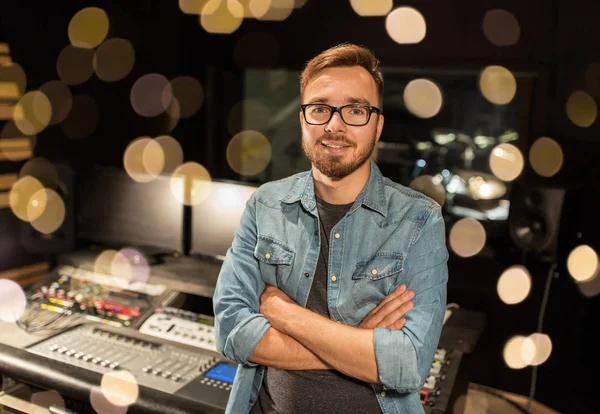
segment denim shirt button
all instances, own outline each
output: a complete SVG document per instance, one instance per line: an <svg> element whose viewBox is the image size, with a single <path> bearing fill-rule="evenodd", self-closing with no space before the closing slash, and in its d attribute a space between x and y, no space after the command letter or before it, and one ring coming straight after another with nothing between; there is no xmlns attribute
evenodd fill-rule
<svg viewBox="0 0 600 414"><path fill-rule="evenodd" d="M310 273L309 272L305 272L304 275L304 276L308 278L309 276L310 278Z"/></svg>
<svg viewBox="0 0 600 414"><path fill-rule="evenodd" d="M338 233L335 233L334 236L337 240L338 239L342 236Z"/></svg>
<svg viewBox="0 0 600 414"><path fill-rule="evenodd" d="M252 400L251 398L249 401L250 404L253 404L254 402L253 398Z"/></svg>
<svg viewBox="0 0 600 414"><path fill-rule="evenodd" d="M380 393L381 397L385 397L386 396L386 392L384 391L383 391Z"/></svg>

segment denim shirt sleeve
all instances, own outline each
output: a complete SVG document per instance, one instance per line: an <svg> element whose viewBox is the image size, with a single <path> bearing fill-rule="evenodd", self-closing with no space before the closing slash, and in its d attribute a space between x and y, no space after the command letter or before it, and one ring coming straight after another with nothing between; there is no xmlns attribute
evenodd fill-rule
<svg viewBox="0 0 600 414"><path fill-rule="evenodd" d="M265 287L261 274L258 261L253 254L257 241L256 214L256 199L254 194L247 203L231 247L228 251L217 280L213 301L215 320L215 335L217 351L227 358L239 364L245 364L250 367L258 365L248 361L260 341L271 325L263 315L259 313L259 299Z"/></svg>
<svg viewBox="0 0 600 414"><path fill-rule="evenodd" d="M446 306L446 288L448 277L447 263L448 255L445 238L445 227L440 207L435 205L416 240L407 252L402 273L409 290L415 290L414 307L407 314L405 327L398 331L381 328L374 329L374 347L379 377L385 389L394 389L402 393L413 393L420 389L428 375L440 338Z"/></svg>

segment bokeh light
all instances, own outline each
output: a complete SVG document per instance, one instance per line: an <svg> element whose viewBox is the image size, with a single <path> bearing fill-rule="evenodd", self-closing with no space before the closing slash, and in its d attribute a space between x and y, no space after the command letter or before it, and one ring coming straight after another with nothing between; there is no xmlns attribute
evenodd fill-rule
<svg viewBox="0 0 600 414"><path fill-rule="evenodd" d="M125 151L123 161L126 172L132 179L138 182L151 182L155 177L149 174L144 165L144 151L146 147L152 140L150 137L139 137L132 141L127 147Z"/></svg>
<svg viewBox="0 0 600 414"><path fill-rule="evenodd" d="M115 250L109 249L105 250L98 255L94 262L94 272L105 275L111 275L112 269L112 265L118 252Z"/></svg>
<svg viewBox="0 0 600 414"><path fill-rule="evenodd" d="M68 36L72 45L81 48L86 48L91 49L96 47L102 43L108 34L109 26L109 19L107 13L102 9L95 7L88 7L81 10L74 15L71 20L68 27Z"/></svg>
<svg viewBox="0 0 600 414"><path fill-rule="evenodd" d="M358 15L363 16L384 16L388 14L391 10L393 6L393 0L350 0L350 3L353 9Z"/></svg>
<svg viewBox="0 0 600 414"><path fill-rule="evenodd" d="M73 102L73 98L70 90L67 84L59 80L54 80L45 83L40 87L40 91L46 95L51 105L52 111L49 123L51 125L57 124L65 120L69 114L71 110Z"/></svg>
<svg viewBox="0 0 600 414"><path fill-rule="evenodd" d="M26 162L22 167L19 174L20 178L27 176L32 176L42 183L43 186L52 189L56 189L58 184L58 172L53 164L45 158L41 157L35 157Z"/></svg>
<svg viewBox="0 0 600 414"><path fill-rule="evenodd" d="M388 14L386 18L386 29L389 36L396 42L400 44L414 44L419 43L425 38L427 29L426 23L422 14L412 7L399 7Z"/></svg>
<svg viewBox="0 0 600 414"><path fill-rule="evenodd" d="M264 135L257 131L250 130L246 130L235 135L228 144L226 152L227 162L232 169L240 175L249 176L255 175L263 171L268 165L271 159L272 152L270 142Z"/></svg>
<svg viewBox="0 0 600 414"><path fill-rule="evenodd" d="M272 68L276 66L279 58L280 49L277 41L272 35L261 32L251 32L244 35L237 43L235 47L233 57L235 62L240 69L253 68Z"/></svg>
<svg viewBox="0 0 600 414"><path fill-rule="evenodd" d="M210 33L221 34L227 34L232 33L238 29L243 21L244 13L244 9L238 0L210 0L204 7L200 16L200 23L205 30Z"/></svg>
<svg viewBox="0 0 600 414"><path fill-rule="evenodd" d="M410 188L420 192L421 193L426 195L434 200L441 206L445 205L446 197L446 191L442 184L431 175L422 175L415 178L410 184Z"/></svg>
<svg viewBox="0 0 600 414"><path fill-rule="evenodd" d="M57 74L62 81L70 85L78 85L84 83L93 75L94 71L93 64L94 50L77 47L68 44L60 53L57 60Z"/></svg>
<svg viewBox="0 0 600 414"><path fill-rule="evenodd" d="M179 106L179 118L188 118L194 115L200 108L204 100L204 91L200 82L195 78L188 76L180 76L170 81L172 96ZM169 93L168 88L162 93ZM169 98L167 95L164 100Z"/></svg>
<svg viewBox="0 0 600 414"><path fill-rule="evenodd" d="M13 120L5 123L0 132L0 155L8 160L15 161L20 161L31 158L38 138L34 135L27 135L22 133L17 127Z"/></svg>
<svg viewBox="0 0 600 414"><path fill-rule="evenodd" d="M27 302L26 296L22 288L14 281L7 279L0 279L0 320L6 322L13 323L20 319L25 310Z"/></svg>
<svg viewBox="0 0 600 414"><path fill-rule="evenodd" d="M514 15L508 11L503 9L495 9L487 12L484 17L483 22L483 31L488 41L496 46L508 46L516 44L519 40L521 31L520 24Z"/></svg>
<svg viewBox="0 0 600 414"><path fill-rule="evenodd" d="M140 283L144 284L148 282L150 275L150 269L148 261L144 255L136 249L130 248L125 248L118 251L115 255L112 261L110 274L123 280L127 281L130 285L136 283Z"/></svg>
<svg viewBox="0 0 600 414"><path fill-rule="evenodd" d="M228 130L231 135L234 135L240 132L244 129L262 132L268 130L269 122L271 119L271 111L266 105L259 101L250 99L237 103L232 109L228 117Z"/></svg>
<svg viewBox="0 0 600 414"><path fill-rule="evenodd" d="M80 139L85 138L93 134L97 127L100 115L98 110L98 106L95 100L92 96L85 94L73 96L73 102L71 110L66 119L60 124L62 129L66 136L72 139Z"/></svg>
<svg viewBox="0 0 600 414"><path fill-rule="evenodd" d="M177 140L172 137L166 135L160 136L148 142L143 150L142 157L142 161L145 171L153 177L157 177L161 174L170 174L179 166L183 163L183 149Z"/></svg>
<svg viewBox="0 0 600 414"><path fill-rule="evenodd" d="M553 139L546 137L541 137L532 144L529 154L529 161L534 171L541 176L546 177L552 177L560 170L563 164L564 158L563 152L561 146Z"/></svg>
<svg viewBox="0 0 600 414"><path fill-rule="evenodd" d="M570 275L578 282L588 282L597 277L600 270L600 265L598 255L594 249L588 245L580 245L573 249L569 254L567 261L567 268Z"/></svg>
<svg viewBox="0 0 600 414"><path fill-rule="evenodd" d="M265 15L269 10L271 6L271 0L248 0L248 8L250 12L251 16L258 19Z"/></svg>
<svg viewBox="0 0 600 414"><path fill-rule="evenodd" d="M14 99L18 99L21 95L25 93L27 82L26 75L23 69L19 64L14 62L10 62L0 66L0 81L4 83L16 85L17 93Z"/></svg>
<svg viewBox="0 0 600 414"><path fill-rule="evenodd" d="M24 94L16 105L14 119L15 124L20 131L27 135L34 135L40 132L49 125L52 114L52 107L50 101L42 91L31 91Z"/></svg>
<svg viewBox="0 0 600 414"><path fill-rule="evenodd" d="M511 305L520 303L527 298L531 290L532 282L529 271L524 267L520 265L516 265L508 268L503 272L498 281L497 286L497 292L501 300L505 303Z"/></svg>
<svg viewBox="0 0 600 414"><path fill-rule="evenodd" d="M548 335L540 333L535 333L529 336L529 338L534 343L535 347L535 355L533 359L529 364L533 366L537 366L547 361L551 354L552 350L552 343L550 338Z"/></svg>
<svg viewBox="0 0 600 414"><path fill-rule="evenodd" d="M567 114L572 123L580 127L585 128L591 126L595 121L597 117L597 105L593 98L585 92L581 91L575 91L569 96L566 107Z"/></svg>
<svg viewBox="0 0 600 414"><path fill-rule="evenodd" d="M54 232L63 224L66 214L65 203L57 192L51 189L45 188L35 193L31 198L27 208L27 215L32 226L34 228L41 233L46 234L50 234Z"/></svg>
<svg viewBox="0 0 600 414"><path fill-rule="evenodd" d="M127 406L118 406L114 404L106 398L101 387L93 387L90 394L90 403L97 414L127 414Z"/></svg>
<svg viewBox="0 0 600 414"><path fill-rule="evenodd" d="M600 98L600 62L594 62L589 65L586 69L584 76L584 81L586 89L589 93L597 98Z"/></svg>
<svg viewBox="0 0 600 414"><path fill-rule="evenodd" d="M479 173L469 177L466 181L469 193L476 199L487 200L498 199L504 196L506 192L506 185L502 182L498 180L493 176L481 173Z"/></svg>
<svg viewBox="0 0 600 414"><path fill-rule="evenodd" d="M266 13L257 18L260 20L271 21L282 21L288 18L294 10L295 4L294 0L270 0L270 6Z"/></svg>
<svg viewBox="0 0 600 414"><path fill-rule="evenodd" d="M101 381L101 385L102 393L109 402L119 407L126 407L136 402L139 395L139 387L135 376L127 371L121 370L104 374Z"/></svg>
<svg viewBox="0 0 600 414"><path fill-rule="evenodd" d="M169 133L175 129L178 124L181 117L181 109L178 100L174 97L173 97L164 115L166 115L167 118L165 132Z"/></svg>
<svg viewBox="0 0 600 414"><path fill-rule="evenodd" d="M183 204L188 206L197 205L203 202L210 194L212 183L210 175L207 169L201 165L195 162L186 162L180 166L173 172L170 184L171 190L176 200Z"/></svg>
<svg viewBox="0 0 600 414"><path fill-rule="evenodd" d="M472 218L464 218L453 224L449 237L449 244L453 251L459 256L466 258L474 256L482 250L486 242L486 233L482 224L478 221Z"/></svg>
<svg viewBox="0 0 600 414"><path fill-rule="evenodd" d="M524 158L520 150L515 145L504 143L498 145L491 151L490 155L489 164L492 171L495 176L504 181L511 181L517 178L523 170L524 166Z"/></svg>
<svg viewBox="0 0 600 414"><path fill-rule="evenodd" d="M190 14L199 15L204 7L211 0L179 0L179 7L182 12L186 14Z"/></svg>
<svg viewBox="0 0 600 414"><path fill-rule="evenodd" d="M404 90L403 96L406 107L412 114L420 118L431 118L439 113L443 104L443 96L440 87L432 81L427 79L415 79L408 83Z"/></svg>
<svg viewBox="0 0 600 414"><path fill-rule="evenodd" d="M154 73L142 76L135 82L131 90L130 99L133 108L140 116L149 117L153 117L161 114L167 109L173 96L173 92L170 83L166 77L159 74Z"/></svg>
<svg viewBox="0 0 600 414"><path fill-rule="evenodd" d="M118 81L126 77L131 71L135 62L135 51L133 46L129 40L120 38L112 38L102 43L95 52L93 59L93 68L99 79L108 82L113 82Z"/></svg>
<svg viewBox="0 0 600 414"><path fill-rule="evenodd" d="M27 211L29 202L33 195L44 188L43 184L35 178L30 176L24 176L14 183L9 194L9 204L13 213L22 221L28 221L28 216Z"/></svg>
<svg viewBox="0 0 600 414"><path fill-rule="evenodd" d="M479 87L480 91L485 98L492 103L498 105L504 105L510 103L516 94L517 88L516 80L513 74L507 69L501 66L488 66L482 70L479 79Z"/></svg>
<svg viewBox="0 0 600 414"><path fill-rule="evenodd" d="M41 392L37 392L32 394L31 401L32 403L40 407L46 408L50 408L52 406L59 408L65 408L65 403L63 399L59 393L55 391L43 391Z"/></svg>
<svg viewBox="0 0 600 414"><path fill-rule="evenodd" d="M504 360L508 367L515 369L521 369L531 364L535 357L536 353L536 349L534 341L531 338L518 335L513 337L505 344L504 351Z"/></svg>

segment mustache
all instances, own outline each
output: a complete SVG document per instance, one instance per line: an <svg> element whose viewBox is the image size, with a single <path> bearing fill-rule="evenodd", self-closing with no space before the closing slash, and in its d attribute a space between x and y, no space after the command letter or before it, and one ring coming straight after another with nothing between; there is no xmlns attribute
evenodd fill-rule
<svg viewBox="0 0 600 414"><path fill-rule="evenodd" d="M345 138L346 137L342 135L338 135L330 134L326 133L326 134L321 135L318 139L316 143L317 145L321 145L324 141L336 141L350 146L354 146L354 143Z"/></svg>

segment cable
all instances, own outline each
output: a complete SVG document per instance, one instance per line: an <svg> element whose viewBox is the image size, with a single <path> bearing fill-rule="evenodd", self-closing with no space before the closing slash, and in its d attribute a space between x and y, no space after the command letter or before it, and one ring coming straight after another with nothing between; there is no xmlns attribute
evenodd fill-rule
<svg viewBox="0 0 600 414"><path fill-rule="evenodd" d="M546 307L547 305L552 278L557 266L555 261L550 268L547 277L545 287L538 317L537 331L535 332L541 333L543 329L543 325ZM531 413L533 401L535 394L536 387L537 381L537 373L538 365L534 365L532 370L532 374L529 395L527 405L526 412Z"/></svg>

